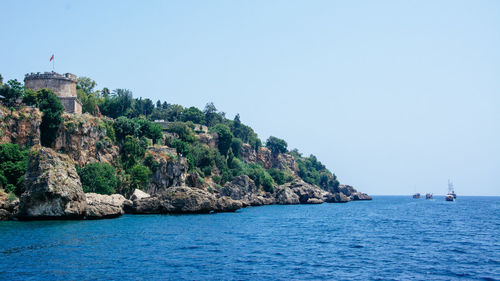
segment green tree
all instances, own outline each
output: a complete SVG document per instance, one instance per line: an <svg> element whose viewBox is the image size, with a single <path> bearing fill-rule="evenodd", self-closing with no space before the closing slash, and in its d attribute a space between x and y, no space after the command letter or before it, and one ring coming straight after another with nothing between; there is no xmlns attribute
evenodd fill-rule
<svg viewBox="0 0 500 281"><path fill-rule="evenodd" d="M92 192L100 194L113 194L117 186L117 180L115 175L115 171L114 167L106 163L91 163L82 168L77 168L78 174L79 174L83 189L84 192Z"/></svg>
<svg viewBox="0 0 500 281"><path fill-rule="evenodd" d="M81 89L84 93L88 95L92 93L93 93L94 89L97 85L95 81L88 77L82 76L78 78L77 87L77 89Z"/></svg>
<svg viewBox="0 0 500 281"><path fill-rule="evenodd" d="M131 177L131 181L130 185L132 190L137 189L144 189L144 187L146 187L149 182L149 178L151 174L151 171L145 166L140 164L136 164L131 168L128 171Z"/></svg>
<svg viewBox="0 0 500 281"><path fill-rule="evenodd" d="M26 171L28 164L28 150L21 150L19 146L20 145L8 143L3 143L5 144L0 144L0 187L6 190L6 192L14 192L18 196L20 196L23 190L23 183L24 175Z"/></svg>
<svg viewBox="0 0 500 281"><path fill-rule="evenodd" d="M121 116L125 116L132 110L133 100L132 91L125 89L115 89L113 93L103 99L102 103L99 106L101 113L109 117L113 118L117 118Z"/></svg>
<svg viewBox="0 0 500 281"><path fill-rule="evenodd" d="M244 170L244 174L248 175L255 183L258 186L262 187L263 190L269 192L274 192L273 183L273 179L265 169L266 168L263 167L259 164L247 164Z"/></svg>
<svg viewBox="0 0 500 281"><path fill-rule="evenodd" d="M155 143L162 139L162 127L159 125L155 123L145 119L141 118L134 118L133 121L135 122L139 125L138 136L139 137L146 137L152 139L154 144Z"/></svg>
<svg viewBox="0 0 500 281"><path fill-rule="evenodd" d="M224 121L224 114L222 113L218 113L216 108L214 104L212 102L208 103L207 103L203 111L203 112L205 116L205 125L209 127L212 127Z"/></svg>
<svg viewBox="0 0 500 281"><path fill-rule="evenodd" d="M184 122L190 121L197 124L203 124L205 116L204 115L202 111L195 107L189 107L182 112L182 117L181 117Z"/></svg>
<svg viewBox="0 0 500 281"><path fill-rule="evenodd" d="M222 155L227 156L228 151L231 146L233 136L228 126L222 124L218 124L212 129L217 133L218 137L218 147L219 151Z"/></svg>
<svg viewBox="0 0 500 281"><path fill-rule="evenodd" d="M143 159L147 146L146 140L140 140L133 136L129 135L125 137L125 141L121 149L122 161L125 168L129 168L135 165L139 160Z"/></svg>
<svg viewBox="0 0 500 281"><path fill-rule="evenodd" d="M17 99L21 98L22 97L24 92L24 88L21 83L14 79L15 80L10 80L4 85L0 85L0 97L2 101L2 103L9 107L14 106L16 103Z"/></svg>
<svg viewBox="0 0 500 281"><path fill-rule="evenodd" d="M135 121L124 116L119 116L115 121L113 126L115 133L116 138L119 142L124 140L126 136L134 136L134 137L139 135L140 125L138 122L133 122Z"/></svg>
<svg viewBox="0 0 500 281"><path fill-rule="evenodd" d="M241 155L241 148L243 144L243 141L241 139L237 138L233 138L232 141L231 145L231 149L235 157L240 157Z"/></svg>
<svg viewBox="0 0 500 281"><path fill-rule="evenodd" d="M41 144L47 147L51 147L56 138L62 119L61 115L62 115L64 109L58 97L51 91L47 89L40 89L38 95L40 99L39 106L40 110L43 112L42 121L40 126L40 130L41 136L40 135Z"/></svg>
<svg viewBox="0 0 500 281"><path fill-rule="evenodd" d="M287 151L287 145L286 141L283 140L275 137L274 136L270 136L266 142L266 147L270 149L273 154L276 155L280 153L286 153Z"/></svg>
<svg viewBox="0 0 500 281"><path fill-rule="evenodd" d="M178 135L180 139L186 142L193 142L196 140L196 136L189 123L181 122L173 122L168 125L167 132L174 133Z"/></svg>

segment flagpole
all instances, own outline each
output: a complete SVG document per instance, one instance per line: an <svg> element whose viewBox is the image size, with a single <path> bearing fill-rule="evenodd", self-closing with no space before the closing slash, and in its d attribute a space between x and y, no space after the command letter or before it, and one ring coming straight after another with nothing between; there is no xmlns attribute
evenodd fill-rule
<svg viewBox="0 0 500 281"><path fill-rule="evenodd" d="M53 73L55 70L55 56L53 60L52 59L53 67Z"/></svg>

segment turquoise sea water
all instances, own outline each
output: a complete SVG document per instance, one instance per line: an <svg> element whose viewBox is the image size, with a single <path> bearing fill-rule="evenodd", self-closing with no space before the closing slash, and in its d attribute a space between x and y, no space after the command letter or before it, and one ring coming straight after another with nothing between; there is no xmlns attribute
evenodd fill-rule
<svg viewBox="0 0 500 281"><path fill-rule="evenodd" d="M414 199L409 197L375 196L373 201L314 205L272 206L246 208L234 213L202 215L126 215L117 219L93 221L0 222L0 280L231 280L470 280L500 280L500 197L459 197L456 202L446 202L438 195L434 200Z"/></svg>

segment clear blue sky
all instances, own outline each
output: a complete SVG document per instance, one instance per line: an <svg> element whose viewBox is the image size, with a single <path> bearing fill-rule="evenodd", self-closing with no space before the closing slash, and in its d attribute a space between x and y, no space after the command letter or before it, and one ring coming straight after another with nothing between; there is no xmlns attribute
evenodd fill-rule
<svg viewBox="0 0 500 281"><path fill-rule="evenodd" d="M252 126L263 140L272 135L286 139L290 148L297 148L305 154L314 154L339 176L340 181L371 194L412 194L416 185L418 191L445 194L448 177L454 180L458 195L500 195L500 1L243 1L0 1L1 18L0 73L7 79L23 79L25 73L52 70L48 60L54 52L56 72L69 72L96 80L99 88L128 88L137 96L202 108L211 101L230 118L239 112L243 122Z"/></svg>

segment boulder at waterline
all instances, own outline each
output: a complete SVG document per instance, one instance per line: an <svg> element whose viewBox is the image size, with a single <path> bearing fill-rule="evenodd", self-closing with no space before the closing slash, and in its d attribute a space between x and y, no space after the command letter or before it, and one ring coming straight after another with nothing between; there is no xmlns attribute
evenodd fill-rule
<svg viewBox="0 0 500 281"><path fill-rule="evenodd" d="M87 208L85 213L86 219L94 219L111 218L120 216L125 213L124 210L124 201L129 201L119 194L108 195L104 195L93 193L86 193Z"/></svg>
<svg viewBox="0 0 500 281"><path fill-rule="evenodd" d="M24 191L20 198L20 202L18 216L19 219L80 219L84 217L87 206L86 197L83 191L81 183L73 162L67 155L57 153L51 149L36 145L30 151L29 162L24 181Z"/></svg>
<svg viewBox="0 0 500 281"><path fill-rule="evenodd" d="M267 205L275 203L274 198L267 196L256 186L253 180L246 175L234 177L231 182L227 182L219 191L219 196L225 196L229 197L234 200L240 200L243 206L254 206Z"/></svg>
<svg viewBox="0 0 500 281"><path fill-rule="evenodd" d="M174 187L171 187L162 193L145 198L134 200L130 206L126 206L126 212L131 213L153 214L162 213L175 213L179 214L184 213L199 213L222 212L233 212L242 207L241 202L232 199L228 197L224 197L218 198L213 194L205 190L196 188L192 188L185 186L178 186Z"/></svg>

